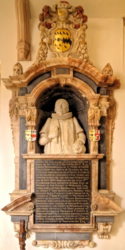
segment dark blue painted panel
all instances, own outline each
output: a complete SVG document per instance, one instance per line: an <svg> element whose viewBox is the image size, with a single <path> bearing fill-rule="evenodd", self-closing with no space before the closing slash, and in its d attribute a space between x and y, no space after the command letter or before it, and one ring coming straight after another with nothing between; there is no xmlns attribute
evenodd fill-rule
<svg viewBox="0 0 125 250"><path fill-rule="evenodd" d="M27 160L23 159L22 154L26 154L27 152L27 142L25 138L25 131L27 128L25 124L26 124L26 122L25 117L21 117L20 120L20 130L19 147L19 189L24 190L28 189L27 188Z"/></svg>
<svg viewBox="0 0 125 250"><path fill-rule="evenodd" d="M99 153L104 154L105 156L104 155L103 159L99 160L99 187L97 188L102 189L106 189L106 182L107 176L106 169L106 117L101 117L100 124L101 124L100 129L100 133L101 135L99 143Z"/></svg>
<svg viewBox="0 0 125 250"><path fill-rule="evenodd" d="M92 88L95 93L97 93L98 85L91 79L87 76L79 72L75 71L73 71L73 77L77 78L81 80L87 84Z"/></svg>
<svg viewBox="0 0 125 250"><path fill-rule="evenodd" d="M90 240L90 234L88 233L36 233L36 240L72 240L70 241L75 240Z"/></svg>
<svg viewBox="0 0 125 250"><path fill-rule="evenodd" d="M27 87L28 93L28 94L31 93L31 92L35 86L36 86L41 82L51 77L51 71L49 72L45 72L47 73L42 74L34 79L29 83Z"/></svg>
<svg viewBox="0 0 125 250"><path fill-rule="evenodd" d="M28 222L29 221L28 216L11 216L11 222L20 222L20 220L25 220L25 222Z"/></svg>

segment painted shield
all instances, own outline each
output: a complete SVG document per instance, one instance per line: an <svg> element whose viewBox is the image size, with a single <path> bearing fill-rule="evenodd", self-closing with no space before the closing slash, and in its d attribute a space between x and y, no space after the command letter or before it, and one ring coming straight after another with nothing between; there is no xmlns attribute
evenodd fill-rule
<svg viewBox="0 0 125 250"><path fill-rule="evenodd" d="M95 141L99 141L100 139L100 130L95 130Z"/></svg>
<svg viewBox="0 0 125 250"><path fill-rule="evenodd" d="M36 139L36 130L31 130L31 141L35 141Z"/></svg>
<svg viewBox="0 0 125 250"><path fill-rule="evenodd" d="M89 139L92 141L99 141L100 139L100 130L90 129L89 132Z"/></svg>
<svg viewBox="0 0 125 250"><path fill-rule="evenodd" d="M25 139L28 141L35 141L36 139L36 130L26 130L25 133Z"/></svg>
<svg viewBox="0 0 125 250"><path fill-rule="evenodd" d="M68 29L57 29L54 34L54 46L57 51L62 53L63 52L68 51L70 49L72 41L71 43L71 34Z"/></svg>

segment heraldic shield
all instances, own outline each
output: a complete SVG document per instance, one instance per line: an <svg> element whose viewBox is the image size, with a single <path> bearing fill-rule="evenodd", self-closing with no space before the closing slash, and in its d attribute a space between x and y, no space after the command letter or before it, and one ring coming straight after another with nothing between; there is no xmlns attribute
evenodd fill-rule
<svg viewBox="0 0 125 250"><path fill-rule="evenodd" d="M35 141L36 139L36 130L26 130L25 133L25 139L28 141Z"/></svg>
<svg viewBox="0 0 125 250"><path fill-rule="evenodd" d="M92 141L99 141L100 139L100 130L90 129L89 132L89 139Z"/></svg>
<svg viewBox="0 0 125 250"><path fill-rule="evenodd" d="M54 45L55 49L59 52L64 52L69 50L71 46L72 43L71 38L71 34L68 29L60 29L62 28L55 30L54 35Z"/></svg>

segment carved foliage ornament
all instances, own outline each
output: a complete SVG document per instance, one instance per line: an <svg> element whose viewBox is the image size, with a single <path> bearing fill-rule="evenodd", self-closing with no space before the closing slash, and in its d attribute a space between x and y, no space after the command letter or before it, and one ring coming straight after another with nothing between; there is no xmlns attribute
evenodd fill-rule
<svg viewBox="0 0 125 250"><path fill-rule="evenodd" d="M41 35L41 40L39 49L35 63L36 64L37 64L46 59L47 55L48 49L53 53L53 56L58 57L66 57L71 55L75 52L77 51L79 58L83 59L84 62L88 62L90 63L87 51L87 45L85 41L85 30L87 29L87 25L85 24L87 20L87 16L84 13L82 6L80 6L74 7L67 2L65 1L60 1L59 3L51 8L50 6L44 6L39 16L40 23L39 23L38 27L41 32L40 37ZM42 41L45 40L47 41Z"/></svg>
<svg viewBox="0 0 125 250"><path fill-rule="evenodd" d="M45 5L42 10L42 13L39 14L39 19L43 26L49 29L51 28L53 23L56 22L62 22L64 21L70 23L68 24L73 24L75 25L75 29L77 29L79 28L81 23L85 23L87 21L87 17L88 16L84 15L84 11L82 7L83 6L79 6L75 7L71 6L68 2L64 1L60 1L59 3L55 5L51 8L50 6Z"/></svg>

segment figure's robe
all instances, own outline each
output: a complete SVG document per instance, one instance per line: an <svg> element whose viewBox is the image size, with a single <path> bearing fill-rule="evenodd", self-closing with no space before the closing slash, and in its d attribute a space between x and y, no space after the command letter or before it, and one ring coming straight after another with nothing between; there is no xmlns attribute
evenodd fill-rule
<svg viewBox="0 0 125 250"><path fill-rule="evenodd" d="M44 148L44 153L47 154L74 154L73 147L73 145L75 142L79 137L79 133L82 133L82 138L84 138L84 144L85 142L85 136L82 129L77 120L75 117L72 117L72 113L70 112L66 114L61 116L60 116L57 114L52 113L52 118L48 118L46 122L42 128L40 132L41 137L40 137L39 141L40 145L45 145ZM43 143L44 139L44 135L45 137L46 135L49 140L46 144Z"/></svg>

